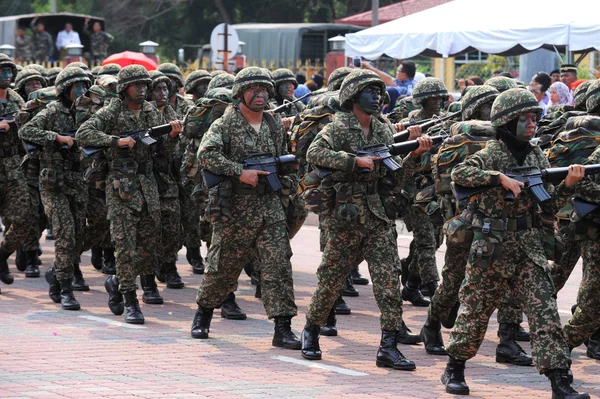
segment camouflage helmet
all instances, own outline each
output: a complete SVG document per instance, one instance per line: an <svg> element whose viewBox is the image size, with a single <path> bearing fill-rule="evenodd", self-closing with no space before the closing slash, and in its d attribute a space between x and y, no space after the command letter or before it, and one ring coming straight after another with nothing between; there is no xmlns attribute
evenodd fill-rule
<svg viewBox="0 0 600 399"><path fill-rule="evenodd" d="M587 80L583 82L573 91L574 107L577 110L586 111L586 107L587 91L589 87L593 81L591 80Z"/></svg>
<svg viewBox="0 0 600 399"><path fill-rule="evenodd" d="M207 90L218 88L225 88L232 89L234 81L234 76L228 73L218 74L213 77L208 85Z"/></svg>
<svg viewBox="0 0 600 399"><path fill-rule="evenodd" d="M352 108L352 101L363 89L370 85L376 85L380 87L380 90L382 102L387 92L385 84L378 75L371 71L362 69L356 69L345 77L341 85L339 97L342 109L351 110Z"/></svg>
<svg viewBox="0 0 600 399"><path fill-rule="evenodd" d="M514 79L515 82L517 87L520 88L527 88L527 85L523 81L516 79Z"/></svg>
<svg viewBox="0 0 600 399"><path fill-rule="evenodd" d="M328 78L327 85L327 89L330 91L334 91L339 90L344 79L347 75L351 73L353 69L348 67L340 67L331 72Z"/></svg>
<svg viewBox="0 0 600 399"><path fill-rule="evenodd" d="M137 83L145 83L149 85L153 82L147 70L143 66L137 65L128 65L119 71L117 78L117 93L122 93L129 85Z"/></svg>
<svg viewBox="0 0 600 399"><path fill-rule="evenodd" d="M19 91L24 88L27 83L33 80L37 80L41 82L42 87L47 87L47 83L43 76L35 69L31 68L25 68L20 72L18 73L15 79L15 91Z"/></svg>
<svg viewBox="0 0 600 399"><path fill-rule="evenodd" d="M479 86L474 86L461 98L462 108L462 114L463 120L469 120L473 118L479 108L483 105L494 101L496 97L500 94L494 87L486 85L481 85Z"/></svg>
<svg viewBox="0 0 600 399"><path fill-rule="evenodd" d="M492 107L490 116L491 118L492 126L495 128L503 126L520 115L525 113L534 112L538 114L538 119L541 115L542 109L534 95L528 90L520 88L513 88L499 94L494 101Z"/></svg>
<svg viewBox="0 0 600 399"><path fill-rule="evenodd" d="M517 84L515 80L507 77L501 76L497 76L489 79L483 85L488 85L493 87L501 93L507 90L517 88Z"/></svg>
<svg viewBox="0 0 600 399"><path fill-rule="evenodd" d="M0 53L0 68L3 67L7 66L11 68L13 74L13 78L14 80L17 74L17 68L15 64L11 58L7 55L3 53Z"/></svg>
<svg viewBox="0 0 600 399"><path fill-rule="evenodd" d="M17 63L16 68L17 73L23 70L25 68L22 65L18 64Z"/></svg>
<svg viewBox="0 0 600 399"><path fill-rule="evenodd" d="M47 69L41 65L37 64L29 64L25 67L36 69L46 80L47 74Z"/></svg>
<svg viewBox="0 0 600 399"><path fill-rule="evenodd" d="M47 78L48 84L49 86L53 86L58 75L63 69L59 67L53 67L49 69L47 73Z"/></svg>
<svg viewBox="0 0 600 399"><path fill-rule="evenodd" d="M246 89L248 87L252 85L262 85L268 88L270 98L274 96L274 87L271 75L265 68L255 67L246 67L239 72L235 77L232 89L232 94L234 98L240 97Z"/></svg>
<svg viewBox="0 0 600 399"><path fill-rule="evenodd" d="M110 96L117 97L116 88L118 82L116 77L112 75L99 75L95 82L95 84L101 87L105 91L107 96Z"/></svg>
<svg viewBox="0 0 600 399"><path fill-rule="evenodd" d="M167 89L172 84L170 79L165 75L162 72L155 70L147 72L152 80L150 87L150 90L154 90L154 89L159 83L163 82L167 84Z"/></svg>
<svg viewBox="0 0 600 399"><path fill-rule="evenodd" d="M57 99L56 88L54 87L47 87L35 91L29 94L27 100L29 101L38 99L39 100L48 103Z"/></svg>
<svg viewBox="0 0 600 399"><path fill-rule="evenodd" d="M448 91L444 83L440 79L431 77L426 77L428 78L423 79L417 83L412 92L413 101L418 105L422 105L424 101L430 98L441 97L445 100L448 98Z"/></svg>
<svg viewBox="0 0 600 399"><path fill-rule="evenodd" d="M588 113L598 113L600 104L600 80L593 80L590 84L586 92L586 109Z"/></svg>
<svg viewBox="0 0 600 399"><path fill-rule="evenodd" d="M229 103L233 102L232 101L232 90L227 88L212 88L214 89L207 90L205 97L205 98L210 99L218 100L222 102Z"/></svg>
<svg viewBox="0 0 600 399"><path fill-rule="evenodd" d="M218 75L223 74L228 74L226 71L222 70L213 70L215 71L211 71L210 74L213 78Z"/></svg>
<svg viewBox="0 0 600 399"><path fill-rule="evenodd" d="M176 81L179 87L184 87L184 83L182 74L180 68L176 65L172 63L163 63L158 66L157 70L161 72L168 77Z"/></svg>
<svg viewBox="0 0 600 399"><path fill-rule="evenodd" d="M99 74L99 72L102 68L102 66L98 65L96 66L94 66L91 70L92 75L95 77L97 77Z"/></svg>
<svg viewBox="0 0 600 399"><path fill-rule="evenodd" d="M110 75L117 76L120 70L122 69L120 65L115 63L110 63L102 66L98 74L99 75Z"/></svg>
<svg viewBox="0 0 600 399"><path fill-rule="evenodd" d="M81 68L84 72L88 74L89 79L93 82L95 78L90 69L85 63L81 62L71 62L65 67L77 67Z"/></svg>
<svg viewBox="0 0 600 399"><path fill-rule="evenodd" d="M293 82L294 88L298 88L298 83L295 76L292 71L286 68L280 68L275 70L271 73L274 83L275 87L284 82Z"/></svg>
<svg viewBox="0 0 600 399"><path fill-rule="evenodd" d="M55 85L56 96L59 96L64 93L65 93L69 86L77 82L83 82L87 83L89 88L92 84L92 83L87 72L80 68L75 66L67 66L64 70L60 72L56 78Z"/></svg>
<svg viewBox="0 0 600 399"><path fill-rule="evenodd" d="M205 82L208 84L212 79L212 77L208 71L200 69L202 70L197 70L192 72L187 76L185 80L185 84L184 88L186 93L191 93L200 83Z"/></svg>

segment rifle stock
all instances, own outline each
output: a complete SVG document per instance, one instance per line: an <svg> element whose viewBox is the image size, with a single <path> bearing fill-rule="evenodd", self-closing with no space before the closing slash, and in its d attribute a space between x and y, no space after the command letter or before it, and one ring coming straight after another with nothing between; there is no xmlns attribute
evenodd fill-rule
<svg viewBox="0 0 600 399"><path fill-rule="evenodd" d="M457 111L457 112L449 114L439 118L434 118L436 117L430 119L425 122L420 122L417 124L413 124L420 126L422 130L427 130L434 126L461 114L461 111ZM393 135L394 143L399 143L406 142L409 138L409 133L408 129L404 130ZM410 126L413 126L412 122Z"/></svg>

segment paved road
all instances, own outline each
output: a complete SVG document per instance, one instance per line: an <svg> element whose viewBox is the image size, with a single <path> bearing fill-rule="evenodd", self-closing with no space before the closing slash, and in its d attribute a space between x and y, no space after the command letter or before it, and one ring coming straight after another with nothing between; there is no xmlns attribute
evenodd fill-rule
<svg viewBox="0 0 600 399"><path fill-rule="evenodd" d="M126 325L121 317L113 316L106 306L107 296L103 287L104 277L91 266L88 252L83 257L83 272L91 286L91 292L75 294L82 305L82 311L72 312L62 310L48 298L46 281L42 278L28 280L11 265L17 281L11 286L1 285L0 305L1 335L0 356L0 398L280 398L447 398L439 379L447 358L426 355L422 346L399 346L406 356L417 363L417 371L406 372L377 368L374 360L379 340L378 312L370 287L359 287L360 297L346 299L353 311L352 316L339 316L339 337L322 337L323 362L303 361L299 352L271 347L273 324L266 319L262 305L254 296L254 288L245 275L241 276L238 294L240 306L249 314L246 321L230 321L220 318L217 310L211 328L211 339L202 341L190 339L189 330L195 307L195 292L203 276L193 275L182 251L178 266L186 284L182 290L164 289L164 284L158 284L166 301L164 305L141 305L147 323L142 326ZM485 341L477 357L468 363L466 373L473 398L551 398L548 380L533 369L497 364L494 360L497 324L494 317ZM317 228L307 225L293 241L294 277L299 316L293 319L293 329L299 334L304 323L304 313L316 282L314 274L320 260ZM587 358L582 347L573 351L575 388L600 397L600 367L597 361ZM558 298L561 315L565 321L575 297L582 269L580 265ZM425 320L426 310L408 305L404 307L406 324L416 332ZM52 242L45 242L42 271L53 262ZM401 256L407 255L410 236L401 234L399 245ZM439 268L443 259L443 247L437 254ZM522 345L530 353L529 342Z"/></svg>

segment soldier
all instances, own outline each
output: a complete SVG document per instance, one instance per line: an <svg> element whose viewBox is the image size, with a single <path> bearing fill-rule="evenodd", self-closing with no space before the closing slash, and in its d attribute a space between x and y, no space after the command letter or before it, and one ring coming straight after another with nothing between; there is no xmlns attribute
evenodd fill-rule
<svg viewBox="0 0 600 399"><path fill-rule="evenodd" d="M17 74L15 81L15 91L24 99L28 99L30 93L34 92L42 88L47 87L47 83L45 78L35 69L31 68L26 68Z"/></svg>
<svg viewBox="0 0 600 399"><path fill-rule="evenodd" d="M298 314L294 298L292 272L290 260L292 253L287 230L284 205L279 192L274 192L263 176L268 172L244 169L242 162L254 153L271 153L274 157L287 154L287 137L280 118L263 112L268 105L269 97L274 95L274 88L270 76L260 67L247 67L236 75L232 95L239 101L239 105L230 105L222 117L213 123L203 138L198 151L198 160L201 167L213 173L232 177L211 189L209 205L212 219L213 233L209 254L209 265L197 295L198 308L192 324L191 333L193 338L207 339L214 308L219 306L235 286L248 257L252 254L257 255L261 267L263 304L268 317L275 320L275 331L272 342L273 346L291 349L300 349L300 342L291 329L291 318ZM289 176L280 176L281 180L294 178Z"/></svg>
<svg viewBox="0 0 600 399"><path fill-rule="evenodd" d="M184 88L187 95L192 95L194 103L199 99L203 97L208 89L209 84L212 78L211 74L205 70L197 70L190 73L187 77L185 81L185 86Z"/></svg>
<svg viewBox="0 0 600 399"><path fill-rule="evenodd" d="M160 205L156 181L152 173L152 164L149 147L127 135L136 131L160 125L162 121L160 113L153 105L145 100L151 79L145 68L138 65L130 65L119 71L117 91L120 97L112 100L110 104L97 112L79 128L76 137L80 145L100 147L104 149L109 169L106 199L112 239L115 243L116 263L116 276L109 277L104 284L109 294L109 309L116 315L121 315L126 310L126 323L143 324L144 320L137 297L135 280L138 275L150 275L154 273L153 266L157 260L157 250L160 239ZM171 122L174 128L170 134L177 135L177 122Z"/></svg>
<svg viewBox="0 0 600 399"><path fill-rule="evenodd" d="M550 167L540 148L529 143L534 135L536 122L542 110L532 93L523 89L510 89L500 94L492 104L491 119L497 139L488 141L486 147L455 167L452 172L452 181L459 185L470 187L486 185L496 186L484 192L476 203L472 225L474 234L470 257L460 292L461 304L465 306L452 330L448 347L449 360L442 378L447 393L469 395L469 388L464 379L465 361L475 356L484 338L490 316L509 290L528 318L531 332L532 346L536 367L550 379L554 398L590 398L587 394L578 395L570 385L568 373L570 362L569 350L561 329L554 287L550 275L536 216L540 207L529 190L522 190L523 183L502 174L506 169L516 166ZM554 212L562 207L573 193L575 184L584 177L584 169L579 165L571 165L566 180L556 187L546 182L545 188L553 195L549 205ZM504 200L507 190L516 198L509 202Z"/></svg>
<svg viewBox="0 0 600 399"><path fill-rule="evenodd" d="M58 75L62 70L62 68L58 67L51 67L47 72L47 82L48 86L54 86L55 84L55 80Z"/></svg>
<svg viewBox="0 0 600 399"><path fill-rule="evenodd" d="M164 63L159 65L157 70L161 72L171 79L172 83L169 94L169 102L177 113L179 118L183 118L187 113L188 109L193 103L180 94L179 90L184 87L184 81L180 69L175 64L169 63Z"/></svg>
<svg viewBox="0 0 600 399"><path fill-rule="evenodd" d="M33 40L34 54L34 59L38 62L45 62L52 58L54 45L52 37L49 33L45 31L45 24L41 22L35 23L39 17L36 17L32 22L32 27L35 25Z"/></svg>
<svg viewBox="0 0 600 399"><path fill-rule="evenodd" d="M232 89L234 81L234 76L228 73L224 73L222 74L218 74L214 76L211 74L212 78L207 87L207 91L212 89L221 88L225 88Z"/></svg>
<svg viewBox="0 0 600 399"><path fill-rule="evenodd" d="M491 86L501 93L505 91L510 89L517 88L517 82L513 79L502 76L497 76L489 79L483 84Z"/></svg>
<svg viewBox="0 0 600 399"><path fill-rule="evenodd" d="M95 78L90 69L85 63L81 62L72 62L68 64L67 67L71 66L72 67L78 67L82 69L88 76L91 82L94 82Z"/></svg>
<svg viewBox="0 0 600 399"><path fill-rule="evenodd" d="M46 271L46 278L50 285L49 292L50 298L67 310L80 310L80 305L73 295L74 282L78 290L88 291L89 287L83 278L79 265L82 248L85 219L85 210L87 197L79 160L79 149L74 143L75 120L70 111L73 102L87 91L91 83L84 71L76 67L68 67L57 76L56 92L58 100L51 103L20 130L19 135L22 140L43 147L40 156L40 175L39 182L41 199L47 216L51 221L56 237L54 266Z"/></svg>
<svg viewBox="0 0 600 399"><path fill-rule="evenodd" d="M293 94L294 90L298 87L298 83L294 74L289 69L281 68L272 72L272 76L275 84L275 96L272 100L273 107L277 107L289 102L292 102L296 100ZM296 101L296 102L281 110L280 113L285 117L295 116L296 115L304 110L305 106L301 101Z"/></svg>
<svg viewBox="0 0 600 399"><path fill-rule="evenodd" d="M33 59L33 42L32 37L26 34L24 27L19 26L16 31L15 44L15 59L20 62L31 62Z"/></svg>
<svg viewBox="0 0 600 399"><path fill-rule="evenodd" d="M94 22L91 33L89 32L88 27L90 19L89 17L85 19L84 26L84 33L88 34L90 38L90 47L91 51L92 63L100 63L107 57L108 53L108 48L110 44L114 39L114 37L102 29L102 24L98 21Z"/></svg>
<svg viewBox="0 0 600 399"><path fill-rule="evenodd" d="M397 349L397 334L402 328L402 302L399 287L399 260L394 231L393 215L386 214L379 191L382 179L387 173L387 169L374 157L353 155L362 147L369 144L389 144L393 142L394 127L388 122L377 117L381 111L385 94L385 84L375 73L363 70L355 70L344 79L340 92L340 101L342 108L351 112L340 112L335 114L333 122L325 127L313 141L307 152L307 161L314 165L335 170L321 183L335 190L335 205L329 206L333 214L323 217L323 224L326 228L327 236L322 262L317 271L318 285L308 308L305 327L302 333L302 357L311 360L321 360L319 341L320 327L330 312L347 275L356 265L351 261L353 254L360 253L367 261L373 282L373 289L381 314L380 319L382 335L376 363L380 367L390 367L400 370L415 370L415 364L404 357ZM419 148L405 158L401 171L394 176L397 183L402 184L412 174L419 156L431 148L431 139L419 138Z"/></svg>

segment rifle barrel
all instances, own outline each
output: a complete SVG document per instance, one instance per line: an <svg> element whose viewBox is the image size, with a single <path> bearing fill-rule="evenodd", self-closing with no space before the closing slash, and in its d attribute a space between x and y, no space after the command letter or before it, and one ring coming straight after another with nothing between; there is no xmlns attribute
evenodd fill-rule
<svg viewBox="0 0 600 399"><path fill-rule="evenodd" d="M445 121L461 114L461 111L457 111L457 112L449 114L439 118L432 118L425 121L425 122L421 121L418 125L422 130L426 130L441 123ZM408 129L406 129L393 135L394 143L401 143L407 141L409 137Z"/></svg>

